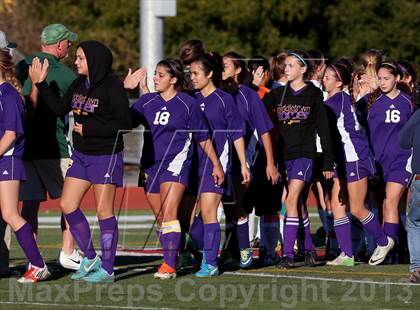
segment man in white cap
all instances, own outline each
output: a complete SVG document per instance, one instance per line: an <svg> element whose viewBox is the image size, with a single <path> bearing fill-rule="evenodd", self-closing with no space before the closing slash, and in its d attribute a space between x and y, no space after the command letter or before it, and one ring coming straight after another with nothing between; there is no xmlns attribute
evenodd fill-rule
<svg viewBox="0 0 420 310"><path fill-rule="evenodd" d="M41 36L41 52L37 52L21 61L16 68L16 75L23 85L23 94L26 100L25 141L24 161L27 179L21 186L20 199L23 200L22 215L32 226L35 233L37 233L38 221L38 211L41 202L47 200L48 196L53 199L61 197L65 174L71 162L70 160L71 150L68 138L68 117L56 117L37 94L36 88L32 88L32 82L28 76L28 70L33 58L38 57L43 61L48 58L49 66L47 81L58 97L63 97L76 76L72 70L59 61L68 56L68 52L72 42L77 41L77 35L69 30L63 24L50 24L43 29ZM58 259L59 264L67 269L78 270L81 259L79 252L74 247L74 240L62 215L61 224L63 234L61 250Z"/></svg>
<svg viewBox="0 0 420 310"><path fill-rule="evenodd" d="M0 31L0 48L2 49L4 48L13 49L17 47L17 44L12 42L9 42L6 37L6 34L2 31Z"/></svg>

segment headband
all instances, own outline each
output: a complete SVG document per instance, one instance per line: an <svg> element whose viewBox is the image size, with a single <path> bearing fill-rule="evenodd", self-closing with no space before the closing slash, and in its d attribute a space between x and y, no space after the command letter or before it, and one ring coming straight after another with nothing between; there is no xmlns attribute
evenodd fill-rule
<svg viewBox="0 0 420 310"><path fill-rule="evenodd" d="M387 65L397 70L399 69L394 65L394 64L386 62L382 62L380 66L382 67L383 65Z"/></svg>
<svg viewBox="0 0 420 310"><path fill-rule="evenodd" d="M164 63L168 65L169 65L170 69L171 69L174 75L176 75L176 71L174 67L171 63L170 61L166 60L164 60Z"/></svg>
<svg viewBox="0 0 420 310"><path fill-rule="evenodd" d="M336 67L334 66L336 65L331 65L331 67L334 71L339 81L342 82L342 79Z"/></svg>
<svg viewBox="0 0 420 310"><path fill-rule="evenodd" d="M295 57L306 67L308 67L307 63L305 61L299 54L292 52L290 52L289 55L290 57L290 55Z"/></svg>

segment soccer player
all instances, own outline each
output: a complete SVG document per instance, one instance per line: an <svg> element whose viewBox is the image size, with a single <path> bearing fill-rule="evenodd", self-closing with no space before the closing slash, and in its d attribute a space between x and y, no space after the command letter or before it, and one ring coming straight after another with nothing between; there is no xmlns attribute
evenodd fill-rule
<svg viewBox="0 0 420 310"><path fill-rule="evenodd" d="M283 256L277 267L282 268L294 268L294 254L293 249L299 224L299 214L305 212L298 207L300 194L306 184L311 180L313 162L316 152L314 132L319 134L324 157L322 170L324 176L327 180L333 176L333 159L328 121L321 90L311 83L304 83L310 75L310 65L306 53L302 51L289 52L285 62L286 66L285 70L288 80L286 86L274 89L264 98L264 102L276 115L276 121L279 131L282 150L280 155L285 161L288 183L288 192L285 200L287 216L284 232L284 247ZM305 266L315 266L315 261L311 239L305 241Z"/></svg>
<svg viewBox="0 0 420 310"><path fill-rule="evenodd" d="M351 94L351 74L343 65L335 63L328 66L323 79L324 90L329 94L325 103L331 115L331 125L337 125L332 131L335 138L333 146L335 158L335 166L334 181L330 199L330 204L333 212L335 233L342 253L335 259L326 265L339 266L354 266L354 259L352 249L352 238L350 221L346 213L346 197L345 193L347 188L351 213L359 219L374 238L379 246L387 245L387 240L377 218L364 205L368 187L368 178L375 173L373 157L370 152L368 139L358 121L356 115L351 98L343 89L348 86Z"/></svg>
<svg viewBox="0 0 420 310"><path fill-rule="evenodd" d="M398 62L398 67L403 75L403 76L399 82L397 87L401 90L410 95L413 99L416 105L420 104L416 101L416 96L418 96L417 89L417 84L418 82L417 77L417 73L413 65L410 63L406 61L403 60Z"/></svg>
<svg viewBox="0 0 420 310"><path fill-rule="evenodd" d="M170 279L176 277L176 262L181 240L181 229L177 214L183 195L188 184L188 178L191 166L192 150L191 144L193 138L197 141L201 149L211 162L210 178L209 182L216 187L220 187L224 180L224 171L211 142L203 114L193 98L179 91L183 83L183 70L181 65L178 61L171 59L161 60L157 65L154 78L156 92L143 95L131 108L135 126L141 124L145 125L145 143L141 163L141 169L145 173L143 178L146 195L157 220L157 233L164 252L164 262L153 276L158 279ZM213 262L209 256L209 262Z"/></svg>
<svg viewBox="0 0 420 310"><path fill-rule="evenodd" d="M381 51L374 49L370 49L363 54L362 57L363 64L357 79L357 84L355 84L355 94L354 94L356 101L362 98L366 95L372 92L378 88L377 71L376 69L381 62L383 57Z"/></svg>
<svg viewBox="0 0 420 310"><path fill-rule="evenodd" d="M271 64L271 75L273 79L273 83L271 89L273 89L286 85L287 81L284 70L285 68L285 60L287 56L287 53L283 52L273 57Z"/></svg>
<svg viewBox="0 0 420 310"><path fill-rule="evenodd" d="M259 258L265 265L276 260L275 250L279 236L279 222L278 213L280 206L279 196L282 189L280 185L276 184L279 178L279 174L275 162L271 137L270 133L273 128L271 120L264 105L256 92L244 84L247 71L245 60L238 53L230 52L223 56L224 69L222 76L224 83L232 84L235 89L231 89L239 112L246 123L245 144L247 151L247 160L251 166L253 179L247 188L235 186L235 204L224 209L225 213L236 222L236 233L240 250L240 267L245 268L251 265L252 251L248 240L244 234L248 225L247 214L251 213L255 206L256 213L260 218L261 237ZM233 172L235 177L235 169Z"/></svg>
<svg viewBox="0 0 420 310"><path fill-rule="evenodd" d="M362 115L362 120L366 121L370 143L373 149L378 172L381 176L386 184L385 193L385 198L383 202L383 230L388 239L387 243L379 244L369 261L369 264L374 265L380 264L385 258L390 249L392 249L397 239L398 224L399 222L398 205L411 176L410 166L412 151L400 148L398 141L398 136L399 132L412 113L413 107L410 96L397 89L397 84L403 75L399 69L397 63L390 59L379 64L377 71L379 88L372 93L362 98L358 104L359 109L365 112L364 118Z"/></svg>
<svg viewBox="0 0 420 310"><path fill-rule="evenodd" d="M23 117L24 109L20 85L14 77L13 65L9 51L6 49L0 49L0 172L0 205L2 217L12 228L16 235L16 239L23 250L30 263L28 270L22 277L17 280L21 283L33 283L47 278L50 274L47 267L42 258L36 243L31 225L24 220L20 215L18 209L18 198L20 181L25 180L26 178L22 159L24 146Z"/></svg>
<svg viewBox="0 0 420 310"><path fill-rule="evenodd" d="M86 41L80 43L77 48L75 63L79 76L71 85L62 100L55 94L45 80L48 73L48 59L42 65L39 58L34 58L28 74L38 90L43 100L56 115L65 115L72 110L75 118L75 125L73 131L74 150L71 158L72 162L67 172L60 204L71 231L80 248L85 255L77 272L70 277L74 280L83 280L95 283L105 283L114 282L115 278L113 270L118 238L118 224L113 212L113 207L116 188L123 186L123 141L121 131L131 129L131 123L128 99L121 81L112 71L112 52L100 42L94 41ZM97 214L99 222L102 254L102 261L93 248L91 232L86 217L80 209L80 204L89 187L93 187L96 203Z"/></svg>
<svg viewBox="0 0 420 310"><path fill-rule="evenodd" d="M231 95L218 88L222 75L223 68L221 56L207 53L196 57L191 62L190 69L191 81L194 88L199 91L195 94L197 103L203 111L211 133L216 152L226 174L226 180L224 186L220 187L212 181L212 164L208 162L206 157L199 149L199 171L200 181L198 206L203 224L204 255L200 270L195 274L199 277L218 275L217 256L221 238L220 225L217 220L217 209L223 194L232 196L231 161L232 152L231 143L233 142L240 165L240 172L243 178L242 185L250 182L250 172L246 160L244 136L245 132L245 123L238 111ZM249 244L247 227L242 237L247 239Z"/></svg>

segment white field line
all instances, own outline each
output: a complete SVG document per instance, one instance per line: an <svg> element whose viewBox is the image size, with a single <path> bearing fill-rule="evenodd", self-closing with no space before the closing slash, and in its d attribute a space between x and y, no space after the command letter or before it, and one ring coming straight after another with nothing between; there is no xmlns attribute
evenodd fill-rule
<svg viewBox="0 0 420 310"><path fill-rule="evenodd" d="M224 272L223 274L229 275L254 277L277 278L291 279L302 280L325 281L331 282L348 283L369 284L380 285L384 285L407 286L415 286L420 287L418 284L411 283L407 282L392 282L384 281L386 282L374 281L363 280L349 279L340 279L324 277L302 276L286 275L262 273L236 272ZM127 256L155 256L164 256L159 253L145 253L131 252L128 250L126 251L117 251L116 255ZM160 248L144 248L147 250L157 250Z"/></svg>
<svg viewBox="0 0 420 310"><path fill-rule="evenodd" d="M386 282L374 281L363 280L347 279L339 279L324 277L301 276L285 275L274 274L262 273L258 273L236 272L224 272L223 274L229 275L242 276L254 277L277 278L293 279L300 280L306 280L323 281L343 283L354 283L365 284L384 285L407 286L419 286L418 284L401 282L392 282L384 281Z"/></svg>
<svg viewBox="0 0 420 310"><path fill-rule="evenodd" d="M163 257L163 254L161 253L142 253L126 251L119 251L117 250L116 254L117 258L119 256L124 256L143 257ZM98 255L101 255L101 251L97 251ZM146 247L145 250L149 250L152 248Z"/></svg>

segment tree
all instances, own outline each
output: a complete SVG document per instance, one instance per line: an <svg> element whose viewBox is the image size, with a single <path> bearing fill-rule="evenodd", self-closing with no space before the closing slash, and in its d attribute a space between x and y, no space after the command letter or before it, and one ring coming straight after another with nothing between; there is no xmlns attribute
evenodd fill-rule
<svg viewBox="0 0 420 310"><path fill-rule="evenodd" d="M39 50L39 36L44 26L53 23L61 23L65 25L72 31L79 35L79 40L98 40L110 47L114 56L114 70L119 71L125 71L129 67L137 67L139 63L138 14L139 7L138 1L124 0L103 1L85 0L63 0L51 1L31 0L19 1L15 0L10 12L3 12L0 23L0 27L9 33L11 38L18 42L20 50L27 54ZM70 57L65 61L72 66L75 52L73 48Z"/></svg>
<svg viewBox="0 0 420 310"><path fill-rule="evenodd" d="M319 49L327 56L333 58L345 55L354 57L371 48L377 48L398 59L407 59L418 66L420 62L420 43L417 32L420 27L420 3L415 0L365 0L361 2L344 0L177 0L177 17L165 17L164 46L166 56L177 57L179 46L186 40L194 38L202 40L210 51L216 51L222 54L230 50L234 50L248 57L257 54L270 56L286 49ZM95 39L103 42L111 48L114 54L114 68L121 72L130 67L137 67L139 62L139 0L133 0L59 0L53 1L29 0L0 0L0 28L7 32L9 39L18 42L20 48L27 54L39 49L39 34L44 26L51 23L62 23L79 34L80 40ZM68 58L68 63L73 63L74 55Z"/></svg>
<svg viewBox="0 0 420 310"><path fill-rule="evenodd" d="M357 55L370 48L376 48L385 52L389 55L397 59L406 59L418 65L420 64L420 42L418 39L418 29L420 29L420 2L408 0L403 1L393 0L365 0L361 2L353 2L350 6L347 1L341 0L335 5L331 5L327 8L325 16L328 21L328 27L332 30L330 54L336 57L342 55L352 56Z"/></svg>

